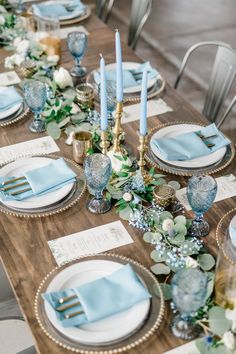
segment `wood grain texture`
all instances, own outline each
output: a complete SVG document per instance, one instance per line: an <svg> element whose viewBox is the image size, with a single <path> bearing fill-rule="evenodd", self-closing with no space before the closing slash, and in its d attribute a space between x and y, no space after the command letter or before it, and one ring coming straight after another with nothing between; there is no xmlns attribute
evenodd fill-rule
<svg viewBox="0 0 236 354"><path fill-rule="evenodd" d="M40 354L60 354L66 352L55 344L43 334L37 323L34 313L33 304L36 291L42 279L56 265L46 241L118 220L114 207L111 212L103 215L92 215L86 209L85 204L90 195L86 194L76 206L62 214L45 218L33 220L20 219L1 214L0 237L0 254L20 306L35 338L36 348ZM89 71L98 67L99 53L103 53L107 63L115 62L114 33L93 15L83 24L90 33L88 41L88 48L83 63ZM147 119L149 128L156 126L160 122L180 121L184 120L195 121L204 121L203 117L179 96L177 92L167 85L166 89L161 96L174 110L159 117L154 117ZM160 354L184 342L174 338L169 330L170 312L167 308L164 322L161 327L147 342L129 353L134 354ZM122 247L114 251L120 254L131 257L149 267L152 263L149 255L151 247L142 241L142 233L123 222L134 241L131 245ZM32 116L30 115L22 122L9 127L1 128L0 147L39 137L29 132L28 125ZM216 226L223 214L235 206L236 197L216 203L206 215L211 225L211 234L204 240L214 254L217 254L216 243L214 238ZM127 144L137 153L138 139L137 131L139 124L138 121L123 125L127 135ZM65 68L69 69L72 65L72 59L67 50L66 43L63 41L61 62ZM141 61L134 53L123 43L123 61ZM59 155L72 158L72 148L64 145L64 138L57 142L61 150ZM220 174L235 173L236 166L235 162ZM0 64L3 72L3 58L10 54L0 49ZM188 179L168 176L169 180L178 179L185 186Z"/></svg>

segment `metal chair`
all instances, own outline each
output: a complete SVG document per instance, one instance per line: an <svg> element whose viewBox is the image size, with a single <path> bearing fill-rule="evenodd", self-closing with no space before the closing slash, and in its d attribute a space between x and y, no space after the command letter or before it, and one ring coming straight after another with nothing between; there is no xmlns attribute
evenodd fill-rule
<svg viewBox="0 0 236 354"><path fill-rule="evenodd" d="M187 52L184 57L175 83L173 88L177 88L189 58L194 51L200 47L207 46L217 46L218 48L215 59L204 104L203 111L203 115L212 122L216 121L218 114L231 87L236 73L236 51L229 45L223 42L213 41L205 42L198 43L192 46Z"/></svg>
<svg viewBox="0 0 236 354"><path fill-rule="evenodd" d="M114 0L96 0L96 13L99 18L104 22L107 23L114 3Z"/></svg>
<svg viewBox="0 0 236 354"><path fill-rule="evenodd" d="M230 103L222 117L220 118L216 125L219 129L221 126L224 122L230 113L236 103L236 96L234 96L234 97Z"/></svg>
<svg viewBox="0 0 236 354"><path fill-rule="evenodd" d="M149 16L151 12L152 6L152 0L132 0L132 4L129 29L128 41L128 45L134 50L136 47L141 31Z"/></svg>

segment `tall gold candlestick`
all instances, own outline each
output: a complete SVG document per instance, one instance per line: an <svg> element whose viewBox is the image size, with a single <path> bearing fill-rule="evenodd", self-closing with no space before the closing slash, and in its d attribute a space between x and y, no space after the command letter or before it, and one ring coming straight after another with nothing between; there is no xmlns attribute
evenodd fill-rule
<svg viewBox="0 0 236 354"><path fill-rule="evenodd" d="M113 130L113 134L114 134L112 151L116 153L121 152L122 152L122 148L120 147L120 143L121 135L123 132L121 125L121 120L123 112L123 102L117 102L116 108L115 119L115 124Z"/></svg>
<svg viewBox="0 0 236 354"><path fill-rule="evenodd" d="M109 141L108 140L108 135L107 131L101 131L101 138L100 147L102 148L102 152L103 154L107 154L108 149L110 145Z"/></svg>
<svg viewBox="0 0 236 354"><path fill-rule="evenodd" d="M144 182L147 183L150 181L150 176L145 169L146 163L145 158L145 154L147 150L148 146L147 145L147 135L141 135L140 134L139 139L140 144L138 148L140 154L138 164L140 170L143 177Z"/></svg>

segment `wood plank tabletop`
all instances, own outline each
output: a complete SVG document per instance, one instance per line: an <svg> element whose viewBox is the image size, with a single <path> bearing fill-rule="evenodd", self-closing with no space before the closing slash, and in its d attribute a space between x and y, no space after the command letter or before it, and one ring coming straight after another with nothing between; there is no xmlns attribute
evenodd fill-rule
<svg viewBox="0 0 236 354"><path fill-rule="evenodd" d="M0 214L1 219L0 232L0 254L17 299L27 322L30 327L35 339L35 343L38 353L45 354L59 354L67 352L53 342L43 333L38 324L34 312L34 299L38 286L46 274L55 267L56 263L47 244L47 241L70 234L114 221L119 219L113 208L110 212L102 215L94 215L89 213L86 208L86 201L90 198L88 192L79 202L72 208L62 214L39 219L26 219ZM88 47L83 63L89 71L98 67L99 59L99 53L103 53L107 64L115 61L114 32L97 19L93 14L89 19L82 23L90 33L88 40ZM167 85L166 89L161 95L169 106L173 107L173 112L169 112L157 117L148 118L148 128L154 127L161 122L190 121L206 121L189 103L183 100L174 89ZM171 315L167 305L165 317L161 326L151 338L137 348L130 351L131 354L160 354L184 342L176 339L169 330L169 323ZM150 256L151 247L143 242L142 233L127 224L129 223L122 221L133 239L134 243L113 251L123 255L128 256L140 262L149 268L152 263ZM1 129L0 140L0 147L36 138L43 135L35 135L29 131L28 126L33 115L29 115L24 121ZM204 240L215 255L216 253L216 243L214 237L217 224L221 217L229 210L235 206L236 198L232 198L214 204L206 216L211 225L211 232ZM128 144L137 154L138 139L137 130L140 122L136 121L124 125ZM65 68L70 69L72 65L72 59L63 41L61 63ZM123 42L123 61L141 61L129 47ZM61 150L58 155L72 158L72 148L65 145L63 137L57 142ZM229 167L222 171L221 175L236 173L236 164L234 160ZM0 71L6 71L3 67L4 56L10 55L5 50L0 49ZM168 175L169 180L179 180L185 187L187 179Z"/></svg>

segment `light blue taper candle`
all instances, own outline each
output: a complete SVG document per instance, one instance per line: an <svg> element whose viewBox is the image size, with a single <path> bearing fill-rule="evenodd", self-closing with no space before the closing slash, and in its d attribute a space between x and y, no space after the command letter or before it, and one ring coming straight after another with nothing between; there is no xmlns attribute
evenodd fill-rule
<svg viewBox="0 0 236 354"><path fill-rule="evenodd" d="M117 102L122 102L123 100L123 79L122 60L122 53L121 46L120 35L118 30L117 29L115 34L116 52L116 96Z"/></svg>
<svg viewBox="0 0 236 354"><path fill-rule="evenodd" d="M100 75L101 79L100 84L100 101L101 125L101 129L102 131L106 131L108 128L108 123L107 104L107 96L106 81L105 62L105 61L101 54L100 65Z"/></svg>
<svg viewBox="0 0 236 354"><path fill-rule="evenodd" d="M140 135L145 136L147 133L147 69L144 69L143 72L142 81L141 100L141 108L140 125Z"/></svg>

